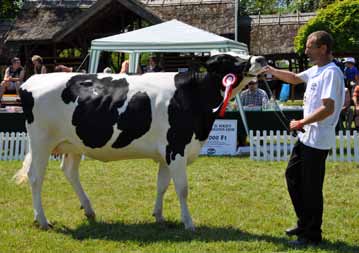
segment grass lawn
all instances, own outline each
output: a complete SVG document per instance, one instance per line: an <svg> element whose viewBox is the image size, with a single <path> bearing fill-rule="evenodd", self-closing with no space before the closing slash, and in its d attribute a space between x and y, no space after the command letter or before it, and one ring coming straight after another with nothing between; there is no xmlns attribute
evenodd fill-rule
<svg viewBox="0 0 359 253"><path fill-rule="evenodd" d="M83 185L91 200L97 215L97 222L87 222L76 196L59 167L59 162L50 162L43 190L43 202L47 218L54 223L54 229L47 231L40 230L32 223L33 215L29 185L16 186L10 179L22 162L0 162L0 252L236 252L359 252L359 165L352 163L328 163L325 184L325 203L323 229L325 241L317 247L295 248L288 245L289 240L283 233L284 229L295 224L295 217L286 188L284 173L286 162L253 162L246 158L214 158L202 157L188 168L189 188L189 207L197 228L196 232L185 231L180 219L180 210L172 182L165 197L164 206L164 214L168 222L162 225L155 224L151 215L155 199L157 166L154 162L147 160L138 160L103 163L92 161L84 161L81 165L81 176Z"/></svg>

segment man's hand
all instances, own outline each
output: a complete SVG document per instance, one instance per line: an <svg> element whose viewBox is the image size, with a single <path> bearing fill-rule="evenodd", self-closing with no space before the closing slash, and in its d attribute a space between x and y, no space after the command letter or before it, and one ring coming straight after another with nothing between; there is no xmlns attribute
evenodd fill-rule
<svg viewBox="0 0 359 253"><path fill-rule="evenodd" d="M304 120L292 120L290 123L290 130L299 130L303 129L304 124L303 121Z"/></svg>

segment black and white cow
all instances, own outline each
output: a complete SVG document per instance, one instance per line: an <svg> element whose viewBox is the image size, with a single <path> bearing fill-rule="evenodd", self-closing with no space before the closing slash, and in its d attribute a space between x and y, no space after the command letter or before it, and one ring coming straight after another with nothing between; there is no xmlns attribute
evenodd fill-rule
<svg viewBox="0 0 359 253"><path fill-rule="evenodd" d="M19 183L29 178L32 192L34 215L41 228L46 229L51 226L45 216L41 200L41 190L44 176L49 157L53 150L59 153L67 154L62 162L62 169L78 196L87 217L95 217L92 206L80 183L78 169L82 154L101 161L110 161L123 159L150 158L159 163L157 194L153 214L157 222L163 221L162 210L163 196L172 177L180 203L182 220L186 229L194 230L194 226L187 205L187 195L188 191L186 171L186 165L194 160L198 155L202 146L207 139L218 112L212 109L219 107L223 101L224 91L221 79L228 73L234 73L238 79L233 91L232 96L239 92L251 78L261 70L266 63L263 57L254 56L246 59L225 54L210 57L206 64L207 74L191 73L149 73L141 75L107 74L57 73L33 76L21 86L20 92L30 143L29 152L26 156L21 170L14 177Z"/></svg>

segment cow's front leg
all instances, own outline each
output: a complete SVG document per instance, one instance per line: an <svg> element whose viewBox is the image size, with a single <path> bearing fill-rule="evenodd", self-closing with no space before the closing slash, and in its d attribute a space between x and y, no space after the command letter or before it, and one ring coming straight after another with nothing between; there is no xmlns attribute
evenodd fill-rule
<svg viewBox="0 0 359 253"><path fill-rule="evenodd" d="M165 163L160 163L159 166L158 176L157 183L157 195L153 213L153 215L158 223L164 222L165 220L163 216L163 198L165 193L167 189L171 178L169 169Z"/></svg>
<svg viewBox="0 0 359 253"><path fill-rule="evenodd" d="M188 207L187 203L188 189L188 185L186 171L186 156L184 157L177 155L175 160L171 162L169 166L171 175L174 181L176 192L180 202L182 223L183 222L185 226L185 229L194 231L195 230L190 213Z"/></svg>

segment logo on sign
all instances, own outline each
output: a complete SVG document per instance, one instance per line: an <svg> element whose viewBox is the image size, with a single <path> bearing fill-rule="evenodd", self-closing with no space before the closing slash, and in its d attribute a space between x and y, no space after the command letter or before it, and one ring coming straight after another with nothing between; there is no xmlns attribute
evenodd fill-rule
<svg viewBox="0 0 359 253"><path fill-rule="evenodd" d="M216 152L215 148L208 148L207 153L209 155L214 155Z"/></svg>

